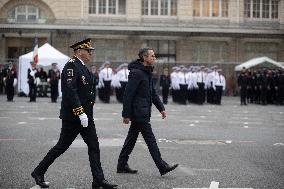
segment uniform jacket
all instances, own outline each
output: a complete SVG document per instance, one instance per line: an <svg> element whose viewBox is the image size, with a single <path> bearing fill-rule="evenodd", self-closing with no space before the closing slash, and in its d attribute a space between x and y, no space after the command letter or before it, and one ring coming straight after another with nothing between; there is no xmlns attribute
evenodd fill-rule
<svg viewBox="0 0 284 189"><path fill-rule="evenodd" d="M126 118L130 118L131 121L147 123L150 122L152 102L160 112L165 109L154 88L152 77L152 67L148 66L144 66L140 60L137 60L130 63L128 67L130 71L128 79L128 83L125 90L124 95L122 117Z"/></svg>
<svg viewBox="0 0 284 189"><path fill-rule="evenodd" d="M59 69L53 70L55 69L50 69L48 73L48 77L50 80L50 84L53 85L58 85L58 84L60 77L60 71Z"/></svg>
<svg viewBox="0 0 284 189"><path fill-rule="evenodd" d="M169 76L162 74L160 77L160 86L164 88L169 88L171 84L171 81L170 76Z"/></svg>
<svg viewBox="0 0 284 189"><path fill-rule="evenodd" d="M247 77L245 74L241 73L238 77L238 86L241 86L243 88L241 89L246 89L248 84Z"/></svg>
<svg viewBox="0 0 284 189"><path fill-rule="evenodd" d="M85 112L89 119L93 119L94 89L93 80L94 82L93 75L89 71L87 67L84 65L82 63L78 58L74 56L73 58L69 60L67 64L64 67L62 71L61 78L62 101L61 103L60 118L64 120L75 120L79 121L78 115Z"/></svg>
<svg viewBox="0 0 284 189"><path fill-rule="evenodd" d="M4 74L3 75L6 79L5 81L6 85L10 86L13 85L14 81L14 79L17 79L17 73L15 69L14 68L10 69L8 68L4 70L3 71Z"/></svg>

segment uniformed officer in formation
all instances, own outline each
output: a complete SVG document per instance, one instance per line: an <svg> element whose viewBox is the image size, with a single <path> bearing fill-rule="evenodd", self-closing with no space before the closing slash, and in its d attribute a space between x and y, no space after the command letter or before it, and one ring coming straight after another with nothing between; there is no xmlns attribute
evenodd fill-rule
<svg viewBox="0 0 284 189"><path fill-rule="evenodd" d="M94 65L93 64L90 68L90 72L92 73L93 77L93 86L94 92L93 90L94 94L94 102L96 102L96 100L97 90L96 90L98 85L99 79L98 70L97 72L97 67Z"/></svg>
<svg viewBox="0 0 284 189"><path fill-rule="evenodd" d="M283 70L265 68L261 69L250 70L245 68L243 69L238 77L238 83L240 87L241 104L247 104L247 102L252 103L265 105L270 104L275 104L279 105L283 104L283 87L284 83L283 74Z"/></svg>
<svg viewBox="0 0 284 189"><path fill-rule="evenodd" d="M118 102L123 103L123 97L126 85L127 85L129 72L128 68L128 64L126 63L122 64L116 69L116 74L113 76L112 85L115 89L115 91L117 99Z"/></svg>
<svg viewBox="0 0 284 189"><path fill-rule="evenodd" d="M36 64L34 62L30 62L31 66L32 67L28 69L28 73L27 75L29 87L29 92L30 102L36 102L37 92L37 86L39 85L40 81L38 74L37 67L36 69Z"/></svg>
<svg viewBox="0 0 284 189"><path fill-rule="evenodd" d="M107 61L103 64L103 68L100 70L99 75L99 83L101 91L102 91L101 96L101 100L105 103L110 103L111 87L111 83L113 76L113 71L110 67L110 63L111 62Z"/></svg>
<svg viewBox="0 0 284 189"><path fill-rule="evenodd" d="M125 90L123 104L123 108L122 115L124 124L129 124L130 121L131 123L130 127L118 160L117 173L127 173L134 174L138 171L130 168L128 164L129 157L134 147L138 137L140 131L147 145L151 155L161 175L163 175L175 169L179 165L177 164L171 166L166 163L162 158L157 144L156 139L153 133L150 122L152 102L154 104L161 114L162 118L166 118L166 114L165 109L163 104L156 93L153 82L152 77L153 65L156 60L155 54L153 48L144 48L139 50L138 57L140 58L130 63L128 67L130 71L128 83Z"/></svg>
<svg viewBox="0 0 284 189"><path fill-rule="evenodd" d="M49 167L54 161L58 157L66 151L78 135L79 133L88 146L89 159L93 178L92 188L98 188L100 187L109 189L116 188L117 185L109 183L105 178L101 165L99 144L93 117L94 92L93 83L93 76L89 71L85 64L91 61L91 57L94 49L91 45L91 39L86 39L70 46L70 47L74 49L74 55L72 59L70 59L63 69L61 77L62 95L62 100L60 113L60 117L62 120L62 127L59 139L57 143L47 154L31 174L35 181L40 187L45 188L49 187L48 183L44 181L44 175Z"/></svg>
<svg viewBox="0 0 284 189"><path fill-rule="evenodd" d="M7 100L8 102L12 102L14 97L15 86L17 85L17 74L16 69L12 62L10 62L8 68L4 69L3 72L3 82L5 86L5 90L7 95Z"/></svg>
<svg viewBox="0 0 284 189"><path fill-rule="evenodd" d="M247 100L247 88L248 84L246 72L246 68L244 66L237 80L240 93L240 97L241 105L247 105L246 98Z"/></svg>
<svg viewBox="0 0 284 189"><path fill-rule="evenodd" d="M160 76L160 86L162 93L162 100L164 104L167 104L168 102L169 91L171 84L171 79L169 73L168 68L165 68L164 67L163 72Z"/></svg>
<svg viewBox="0 0 284 189"><path fill-rule="evenodd" d="M180 90L179 81L178 73L179 71L179 67L175 66L177 67L173 67L172 69L172 73L170 74L171 82L171 86L172 98L173 102L177 103L179 98L179 93L178 91Z"/></svg>
<svg viewBox="0 0 284 189"><path fill-rule="evenodd" d="M216 94L214 104L221 105L221 100L223 92L226 88L226 82L225 78L222 73L222 69L217 69L218 75L219 76L214 77L213 86L214 92L215 90L215 96Z"/></svg>
<svg viewBox="0 0 284 189"><path fill-rule="evenodd" d="M51 101L52 103L56 103L57 101L57 99L59 95L58 87L59 83L60 75L60 71L57 66L57 63L52 63L52 67L48 72L48 78L47 80L50 85Z"/></svg>

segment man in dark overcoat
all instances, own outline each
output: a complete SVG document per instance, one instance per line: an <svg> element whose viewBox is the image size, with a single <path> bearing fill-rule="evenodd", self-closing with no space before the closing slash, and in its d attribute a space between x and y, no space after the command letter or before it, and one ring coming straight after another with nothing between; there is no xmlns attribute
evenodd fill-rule
<svg viewBox="0 0 284 189"><path fill-rule="evenodd" d="M150 122L152 102L154 104L161 114L163 119L167 116L163 104L156 93L153 82L152 77L153 65L156 60L155 54L152 48L144 48L139 51L139 59L130 63L128 67L130 71L128 79L128 83L125 90L124 94L123 103L123 112L122 110L123 123L127 124L131 121L130 127L118 160L117 173L137 173L137 170L134 170L129 167L128 162L129 156L133 149L137 140L140 131L147 145L151 155L161 175L163 175L175 169L179 165L177 164L171 166L166 163L162 158L157 144L156 139L153 133Z"/></svg>

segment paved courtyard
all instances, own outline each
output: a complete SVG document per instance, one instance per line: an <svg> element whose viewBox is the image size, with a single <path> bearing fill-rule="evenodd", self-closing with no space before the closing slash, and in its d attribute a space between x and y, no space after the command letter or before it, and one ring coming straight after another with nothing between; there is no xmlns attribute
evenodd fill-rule
<svg viewBox="0 0 284 189"><path fill-rule="evenodd" d="M209 105L178 105L170 103L166 107L168 115L167 120L162 120L157 110L153 108L152 127L158 142L163 158L169 163L179 163L180 165L177 170L161 177L151 158L141 134L128 163L133 168L139 170L137 175L117 174L116 169L117 159L128 130L128 125L122 124L121 113L122 105L114 101L110 104L96 103L94 107L96 127L100 142L102 164L106 178L110 181L118 184L120 189L151 189L194 188L248 188L259 189L263 188L284 189L284 106L269 105L265 106L256 105L240 106L238 97L224 97L223 101L221 106ZM29 103L28 98L16 97L14 102L8 103L5 96L0 96L0 189L16 189L38 188L29 174L48 151L58 140L62 121L58 118L60 103L50 103L50 98L38 98L37 103ZM92 178L88 159L87 148L79 135L68 151L58 158L45 175L46 180L50 182L50 188L61 189L86 189L91 188Z"/></svg>

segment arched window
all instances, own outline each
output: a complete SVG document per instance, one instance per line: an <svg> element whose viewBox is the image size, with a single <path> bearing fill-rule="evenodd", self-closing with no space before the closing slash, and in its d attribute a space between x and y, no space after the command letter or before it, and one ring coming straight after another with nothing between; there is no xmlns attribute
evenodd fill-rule
<svg viewBox="0 0 284 189"><path fill-rule="evenodd" d="M33 5L19 5L11 10L8 14L8 22L11 23L45 23L47 19L46 18L45 14L37 7Z"/></svg>

